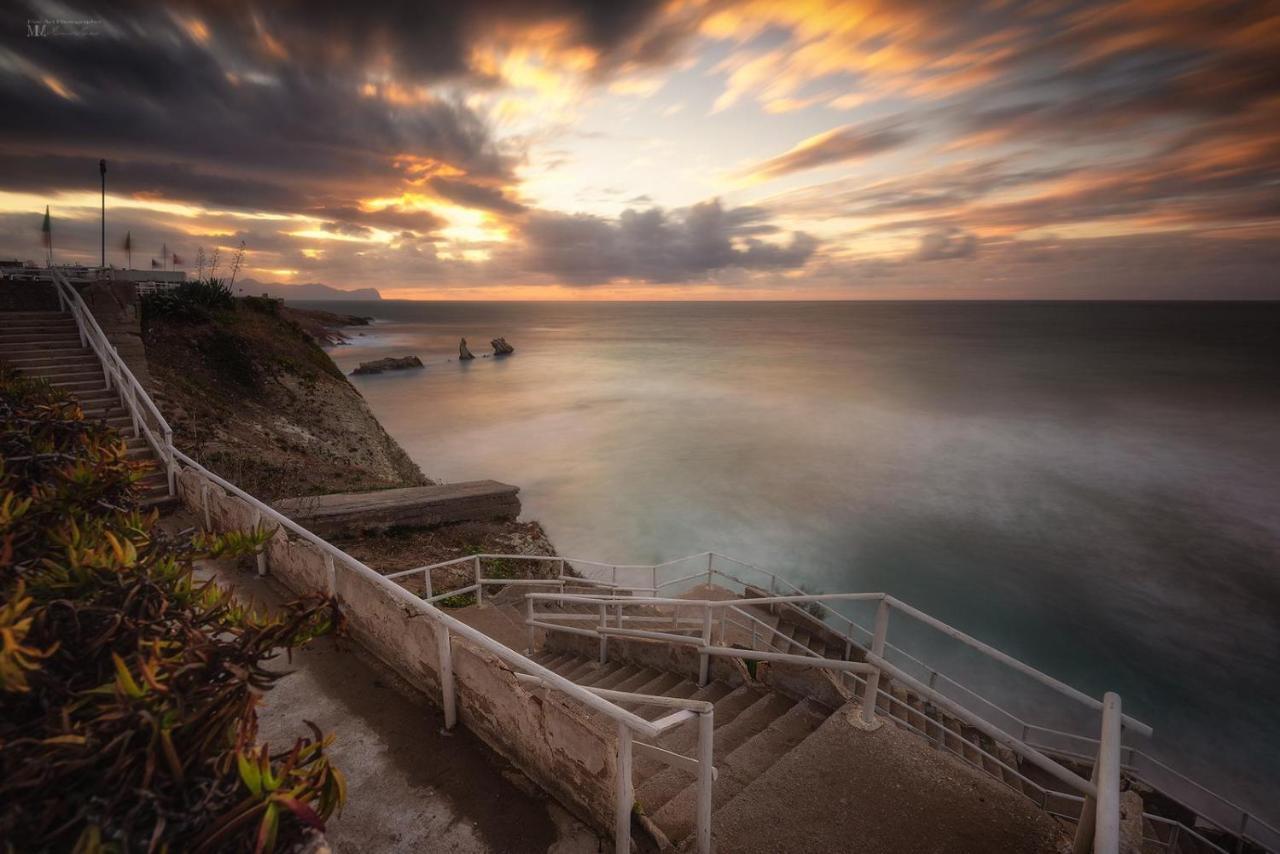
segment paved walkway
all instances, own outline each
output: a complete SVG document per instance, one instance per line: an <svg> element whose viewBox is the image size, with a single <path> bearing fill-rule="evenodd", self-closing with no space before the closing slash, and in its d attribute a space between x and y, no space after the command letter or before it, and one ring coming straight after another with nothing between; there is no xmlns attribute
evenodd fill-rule
<svg viewBox="0 0 1280 854"><path fill-rule="evenodd" d="M278 665L289 672L265 697L260 712L260 739L276 747L291 743L295 736L309 731L303 721L312 720L323 731L337 734L330 755L348 779L348 801L342 812L329 821L326 834L335 852L457 852L461 854L543 854L583 854L605 850L596 836L460 726L446 737L440 710L348 640L322 637ZM273 608L289 595L274 583L228 561L205 561L197 570L233 587L239 598ZM174 531L197 524L194 517L182 510L160 522L165 529Z"/></svg>

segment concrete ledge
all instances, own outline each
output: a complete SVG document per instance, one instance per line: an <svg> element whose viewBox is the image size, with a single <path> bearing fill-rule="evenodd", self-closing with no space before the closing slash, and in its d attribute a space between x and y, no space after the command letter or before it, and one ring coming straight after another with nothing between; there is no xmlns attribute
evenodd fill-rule
<svg viewBox="0 0 1280 854"><path fill-rule="evenodd" d="M395 526L429 527L457 522L513 519L519 516L521 506L518 497L518 487L491 480L482 480L455 484L400 488L358 493L338 494L282 499L273 504L274 508L321 536L357 533L368 530L382 530Z"/></svg>

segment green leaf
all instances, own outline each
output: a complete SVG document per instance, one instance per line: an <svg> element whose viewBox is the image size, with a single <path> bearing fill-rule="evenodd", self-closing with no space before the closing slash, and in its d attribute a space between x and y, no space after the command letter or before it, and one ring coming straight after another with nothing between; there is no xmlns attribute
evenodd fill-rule
<svg viewBox="0 0 1280 854"><path fill-rule="evenodd" d="M246 757L244 753L238 751L236 756L240 777L252 794L257 797L262 795L262 782L258 764Z"/></svg>

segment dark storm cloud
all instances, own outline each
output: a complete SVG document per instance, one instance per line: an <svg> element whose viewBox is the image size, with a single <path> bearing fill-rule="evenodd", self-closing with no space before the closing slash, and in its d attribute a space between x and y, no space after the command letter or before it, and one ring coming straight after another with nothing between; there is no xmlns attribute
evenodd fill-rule
<svg viewBox="0 0 1280 854"><path fill-rule="evenodd" d="M467 207L489 210L498 213L512 215L524 212L525 206L506 197L501 188L482 185L466 181L438 176L428 182L431 188L442 197L448 200Z"/></svg>
<svg viewBox="0 0 1280 854"><path fill-rule="evenodd" d="M769 244L743 233L762 216L758 209L724 209L717 199L671 214L657 208L625 211L617 221L586 215L574 216L533 211L522 225L528 245L528 267L569 284L587 285L622 280L662 283L704 279L724 269L778 270L802 267L818 246L815 238L797 231L786 245Z"/></svg>
<svg viewBox="0 0 1280 854"><path fill-rule="evenodd" d="M287 2L268 4L240 2L98 2L87 8L32 2L25 5L26 17L85 18L103 22L94 37L27 39L0 47L0 151L9 161L7 186L66 188L84 186L84 163L100 156L129 162L133 169L117 173L127 191L266 210L342 204L368 186L392 184L404 176L400 155L445 164L486 180L484 186L453 182L442 186L452 199L509 214L521 209L492 184L512 181L510 158L499 151L481 119L461 103L433 97L406 106L364 91L369 73L388 74L402 90L443 81L483 82L468 64L476 42L498 26L516 29L553 21L564 25L566 47L583 46L599 53L601 67L663 54L648 40L636 41L656 5L636 2L596 3L557 2L401 3Z"/></svg>

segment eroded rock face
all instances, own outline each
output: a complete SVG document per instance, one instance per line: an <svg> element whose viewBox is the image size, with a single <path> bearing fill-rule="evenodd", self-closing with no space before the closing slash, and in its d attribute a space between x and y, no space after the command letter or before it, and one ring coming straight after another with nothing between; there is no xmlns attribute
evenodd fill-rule
<svg viewBox="0 0 1280 854"><path fill-rule="evenodd" d="M491 343L495 355L505 355L513 353L514 349L511 345L507 343L503 337L492 339Z"/></svg>
<svg viewBox="0 0 1280 854"><path fill-rule="evenodd" d="M470 360L475 358L467 346L466 339L462 338L460 341L459 350L459 360Z"/></svg>
<svg viewBox="0 0 1280 854"><path fill-rule="evenodd" d="M412 356L404 357L389 357L369 362L362 363L351 373L356 374L376 374L391 370L399 370L424 366L419 357Z"/></svg>

